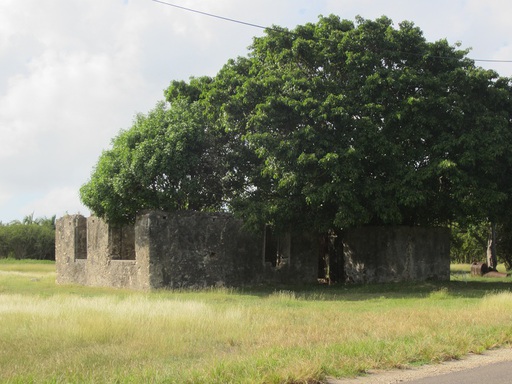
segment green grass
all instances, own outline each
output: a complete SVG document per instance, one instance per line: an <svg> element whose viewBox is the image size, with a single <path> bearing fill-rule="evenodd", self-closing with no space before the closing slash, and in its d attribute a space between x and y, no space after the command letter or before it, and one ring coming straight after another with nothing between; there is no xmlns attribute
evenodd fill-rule
<svg viewBox="0 0 512 384"><path fill-rule="evenodd" d="M460 273L465 272L470 273L471 269L471 264L451 264L450 268L452 273ZM507 272L504 264L498 264L497 269L500 272Z"/></svg>
<svg viewBox="0 0 512 384"><path fill-rule="evenodd" d="M507 345L512 341L512 279L461 278L454 270L452 282L335 286L288 287L278 290L262 287L255 289L215 289L200 291L160 291L145 293L114 289L56 285L54 266L50 263L21 263L0 261L0 383L140 383L312 383L324 381L326 376L347 377L363 374L369 370L404 367L462 357L470 352L480 353L490 348Z"/></svg>

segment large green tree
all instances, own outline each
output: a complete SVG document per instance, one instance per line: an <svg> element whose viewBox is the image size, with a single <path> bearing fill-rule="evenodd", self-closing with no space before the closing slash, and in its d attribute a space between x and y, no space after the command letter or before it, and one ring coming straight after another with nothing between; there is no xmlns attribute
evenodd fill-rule
<svg viewBox="0 0 512 384"><path fill-rule="evenodd" d="M487 217L498 211L509 195L499 176L510 169L510 83L495 73L478 68L466 57L467 51L451 46L444 40L432 43L426 41L420 29L409 22L402 22L397 29L385 16L373 22L359 18L356 24L331 16L290 31L278 28L269 29L265 37L255 39L250 56L229 62L218 74L205 97L215 109L222 112L221 119L228 128L240 132L246 144L262 161L248 177L252 181L248 196L233 202L235 209L250 221L274 223L278 227L303 225L323 230L369 224L443 224L462 216Z"/></svg>
<svg viewBox="0 0 512 384"><path fill-rule="evenodd" d="M476 66L467 56L467 52L445 41L427 42L420 29L410 22L404 22L395 27L390 19L346 21L334 15L291 30L275 27L266 30L266 36L255 38L248 56L229 61L214 78L193 79L189 82L172 82L165 95L169 106L160 105L148 115L139 117L132 128L115 138L112 149L103 154L90 180L81 190L82 199L94 212L112 220L130 220L138 210L149 208L176 209L229 209L256 226L270 222L276 229L307 228L323 233L330 230L372 224L439 225L455 220L499 219L503 206L509 204L510 188L505 180L511 166L510 147L512 143L510 81Z"/></svg>

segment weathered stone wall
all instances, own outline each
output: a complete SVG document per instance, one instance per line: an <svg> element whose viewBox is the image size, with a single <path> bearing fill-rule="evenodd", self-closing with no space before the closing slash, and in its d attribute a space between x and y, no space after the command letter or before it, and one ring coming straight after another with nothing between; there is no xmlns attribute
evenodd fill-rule
<svg viewBox="0 0 512 384"><path fill-rule="evenodd" d="M56 221L56 262L57 282L63 284L69 283L86 284L85 266L87 255L87 221L85 217L80 215L66 215Z"/></svg>
<svg viewBox="0 0 512 384"><path fill-rule="evenodd" d="M243 286L258 284L288 284L315 283L319 275L322 247L319 239L312 235L287 233L278 237L267 229L256 234L245 230L241 221L226 213L185 212L149 212L138 217L135 226L112 227L96 217L85 218L80 215L68 215L56 221L56 262L58 283L75 283L94 286L107 286L137 289L224 286ZM449 280L449 230L444 228L400 227L367 227L347 231L342 235L343 255L337 256L339 281L362 283L397 281Z"/></svg>
<svg viewBox="0 0 512 384"><path fill-rule="evenodd" d="M252 233L245 230L241 221L226 213L208 213L186 211L173 213L151 212L139 216L134 227L113 228L97 217L85 218L79 215L65 216L57 221L56 242L57 283L75 283L94 286L108 286L138 289L221 286L240 286L256 284L297 283L315 283L317 278L317 262L318 252L316 239L310 236L289 234L275 238L279 245L272 247L266 247L264 232ZM273 265L265 261L265 248L274 248L277 252L272 256L277 262Z"/></svg>
<svg viewBox="0 0 512 384"><path fill-rule="evenodd" d="M226 213L208 213L184 211L170 213L160 212L152 212L139 216L135 227L136 235L137 252L148 252L150 261L150 283L152 287L170 287L241 286L261 283L316 282L316 252L313 245L300 237L289 236L290 246L288 263L275 267L264 264L264 234L245 231L241 221Z"/></svg>
<svg viewBox="0 0 512 384"><path fill-rule="evenodd" d="M450 244L450 234L448 228L402 227L364 227L347 231L343 237L345 265L345 273L349 282L364 283L400 281L450 280L450 260L449 256Z"/></svg>
<svg viewBox="0 0 512 384"><path fill-rule="evenodd" d="M105 286L120 287L138 289L149 289L148 270L148 260L142 257L137 258L135 254L135 243L134 230L132 226L116 227L111 227L102 220L96 217L88 217L87 222L88 244L88 255L86 268L87 284L94 286ZM125 244L121 245L124 240Z"/></svg>
<svg viewBox="0 0 512 384"><path fill-rule="evenodd" d="M103 221L95 217L86 218L80 215L66 215L56 221L56 257L57 283L64 284L74 283L83 285L120 287L145 290L150 288L148 276L148 260L143 257L135 258L134 230L130 227L116 228L111 228ZM86 247L85 253L82 249Z"/></svg>

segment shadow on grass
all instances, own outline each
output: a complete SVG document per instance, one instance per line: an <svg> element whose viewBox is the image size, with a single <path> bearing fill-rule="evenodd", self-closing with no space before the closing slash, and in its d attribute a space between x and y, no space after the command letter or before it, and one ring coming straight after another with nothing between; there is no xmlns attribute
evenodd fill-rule
<svg viewBox="0 0 512 384"><path fill-rule="evenodd" d="M444 291L449 297L472 298L482 298L491 293L506 291L512 291L512 277L498 278L475 277L466 271L451 270L451 281L404 282L397 283L353 284L338 284L328 285L324 284L264 286L237 288L225 288L171 290L156 290L165 296L169 295L205 294L204 299L220 300L224 301L229 300L230 295L252 296L256 298L265 298L277 294L303 300L330 301L360 301L380 299L409 299L429 297L433 292ZM64 293L85 296L95 296L108 295L114 293L118 295L127 296L141 292L103 287L89 287L77 285L60 286L55 283L55 278L52 273L43 278L30 276L31 266L17 263L11 268L5 262L0 269L7 273L22 270L29 273L25 276L21 275L3 276L0 283L0 293L15 293L38 294L42 296L48 296ZM48 264L39 262L40 266L38 272L49 273Z"/></svg>
<svg viewBox="0 0 512 384"><path fill-rule="evenodd" d="M263 297L267 297L278 292L285 292L296 298L308 300L335 301L361 301L381 298L390 299L424 298L428 297L434 292L444 290L448 296L466 298L482 298L491 293L506 291L512 291L512 278L495 279L491 278L476 278L459 275L450 281L441 282L439 281L396 283L352 284L345 284L294 286L279 286L257 287L241 289L236 289L235 293L243 295L244 294Z"/></svg>

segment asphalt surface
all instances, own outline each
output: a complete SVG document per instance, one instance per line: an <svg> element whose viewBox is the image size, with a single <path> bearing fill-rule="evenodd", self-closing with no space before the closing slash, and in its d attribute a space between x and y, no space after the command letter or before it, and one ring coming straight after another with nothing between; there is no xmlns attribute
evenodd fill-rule
<svg viewBox="0 0 512 384"><path fill-rule="evenodd" d="M457 384L461 383L466 384L512 384L512 362L506 361L502 362L456 372L449 373L432 377L428 377L406 382L412 384Z"/></svg>
<svg viewBox="0 0 512 384"><path fill-rule="evenodd" d="M512 348L499 348L485 351L480 354L475 354L471 353L460 359L449 360L441 363L401 369L388 370L381 371L377 370L368 372L367 375L354 378L347 378L341 379L331 378L327 378L326 384L399 384L403 383L422 384L451 384L455 383L474 384L474 383L493 384L512 383Z"/></svg>

